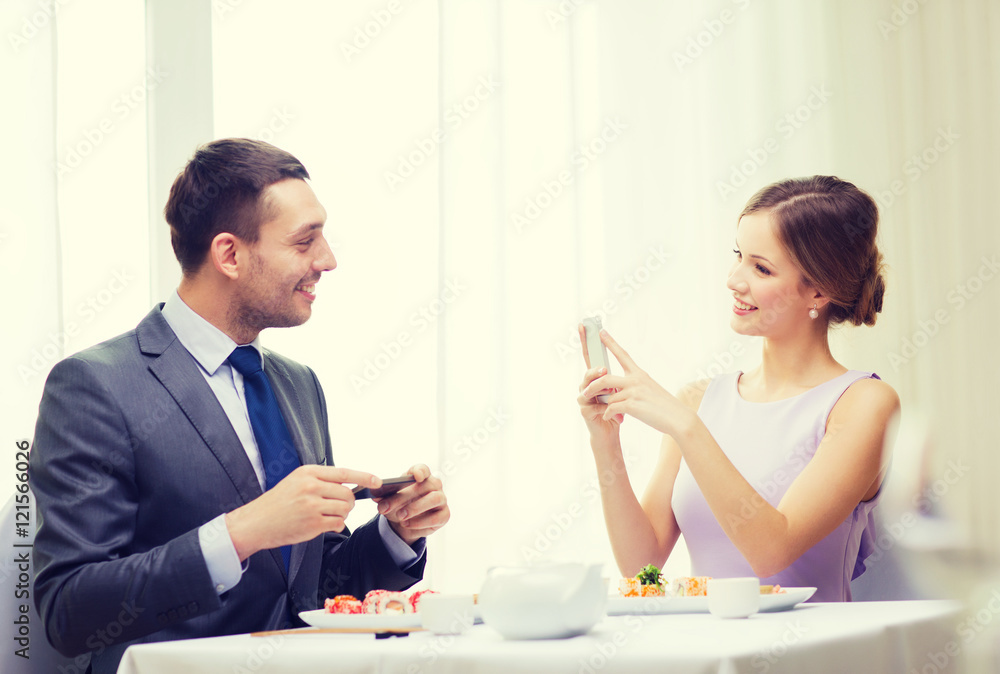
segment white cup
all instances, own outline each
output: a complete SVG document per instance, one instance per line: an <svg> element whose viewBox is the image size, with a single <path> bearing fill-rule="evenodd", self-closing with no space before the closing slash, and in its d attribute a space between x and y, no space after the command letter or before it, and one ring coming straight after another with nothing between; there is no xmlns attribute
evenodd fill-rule
<svg viewBox="0 0 1000 674"><path fill-rule="evenodd" d="M721 618L745 618L758 612L760 603L760 586L759 579L755 577L743 578L714 578L707 581L707 595L709 611L714 615Z"/></svg>
<svg viewBox="0 0 1000 674"><path fill-rule="evenodd" d="M436 634L460 634L466 631L474 622L474 604L472 595L433 594L429 593L420 597L419 608L422 627Z"/></svg>

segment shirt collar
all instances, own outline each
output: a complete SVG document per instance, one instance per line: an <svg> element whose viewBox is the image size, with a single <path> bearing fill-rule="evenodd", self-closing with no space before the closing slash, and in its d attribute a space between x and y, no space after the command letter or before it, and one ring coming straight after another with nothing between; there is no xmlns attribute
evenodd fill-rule
<svg viewBox="0 0 1000 674"><path fill-rule="evenodd" d="M160 312L181 343L191 354L199 364L210 376L214 376L219 367L224 363L238 345L227 335L188 306L179 296L176 289L166 301ZM250 344L261 354L260 338L259 334Z"/></svg>

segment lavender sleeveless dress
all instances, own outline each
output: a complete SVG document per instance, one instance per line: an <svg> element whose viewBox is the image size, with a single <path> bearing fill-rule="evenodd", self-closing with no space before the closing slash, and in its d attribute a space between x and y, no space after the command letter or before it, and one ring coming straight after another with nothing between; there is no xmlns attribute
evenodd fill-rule
<svg viewBox="0 0 1000 674"><path fill-rule="evenodd" d="M827 418L835 404L850 385L863 378L878 378L874 373L851 370L800 395L780 401L757 403L745 401L738 392L737 383L741 372L724 374L712 380L705 392L698 413L719 445L736 468L768 503L777 506L787 489L813 456L824 434ZM836 529L780 573L761 579L761 584L778 584L788 587L818 587L811 601L823 602L851 600L850 581L865 570L864 560L875 550L875 525L873 511L882 489L874 498L860 504ZM720 527L686 464L682 461L675 483L672 500L673 511L690 553L693 575L720 577L754 576L751 567ZM749 499L733 517L734 524L752 517L756 509Z"/></svg>

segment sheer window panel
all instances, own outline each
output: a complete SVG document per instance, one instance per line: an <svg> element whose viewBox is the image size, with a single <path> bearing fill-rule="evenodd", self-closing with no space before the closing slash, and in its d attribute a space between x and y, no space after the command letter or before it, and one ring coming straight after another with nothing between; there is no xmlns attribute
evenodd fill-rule
<svg viewBox="0 0 1000 674"><path fill-rule="evenodd" d="M10 49L5 51L5 91L19 92L4 115L19 132L8 136L12 160L5 171L6 194L0 244L9 288L18 289L9 299L9 315L30 317L25 327L4 337L10 385L4 387L4 408L9 411L9 433L30 440L44 383L51 367L64 357L134 327L150 307L146 193L145 96L165 75L146 69L143 5L123 0L98 0L83 8L71 4L47 12L35 2L5 3L3 13Z"/></svg>
<svg viewBox="0 0 1000 674"><path fill-rule="evenodd" d="M250 136L271 142L297 156L310 172L312 186L329 216L324 231L338 261L337 269L322 276L311 320L294 330L265 330L262 343L315 369L326 394L336 464L387 476L400 474L416 463L434 464L437 456L437 334L443 295L452 297L438 270L438 149L422 143L438 126L438 13L434 3L408 4L382 29L371 14L385 9L384 3L245 3L213 18L216 136ZM359 503L348 523L355 527L375 514L372 503ZM411 153L421 164L398 184L389 175L407 174L399 163L411 161ZM455 311L468 299L462 294L443 311ZM358 40L358 31L376 32L377 37Z"/></svg>
<svg viewBox="0 0 1000 674"><path fill-rule="evenodd" d="M146 64L144 16L143 5L127 0L99 0L84 11L74 8L58 14L56 128L57 176L62 283L61 298L65 330L72 335L65 348L65 356L133 328L151 308L149 273L147 213L146 98L149 91L163 83L170 74Z"/></svg>
<svg viewBox="0 0 1000 674"><path fill-rule="evenodd" d="M11 442L31 439L43 384L51 366L63 356L66 335L60 301L61 281L58 212L56 206L56 147L53 135L55 108L55 34L50 20L37 27L30 19L38 9L35 1L22 0L0 4L0 22L4 35L14 34L19 40L4 45L0 75L0 87L11 96L0 112L6 133L5 151L17 160L0 163L0 181L4 186L4 198L0 204L0 276L7 291L4 303L7 322L0 338L4 359L4 386L0 387L0 402L8 452L13 467L16 449ZM0 497L5 503L17 483L14 469L0 472Z"/></svg>

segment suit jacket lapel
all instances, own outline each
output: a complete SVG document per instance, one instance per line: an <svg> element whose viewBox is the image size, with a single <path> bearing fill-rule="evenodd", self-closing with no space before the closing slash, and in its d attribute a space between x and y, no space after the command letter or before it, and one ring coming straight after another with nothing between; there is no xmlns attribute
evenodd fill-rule
<svg viewBox="0 0 1000 674"><path fill-rule="evenodd" d="M255 472L237 436L216 397L200 372L196 361L177 339L156 307L137 327L140 349L145 353L158 356L149 366L150 370L167 390L198 432L210 450L221 464L244 502L249 502L262 494Z"/></svg>

